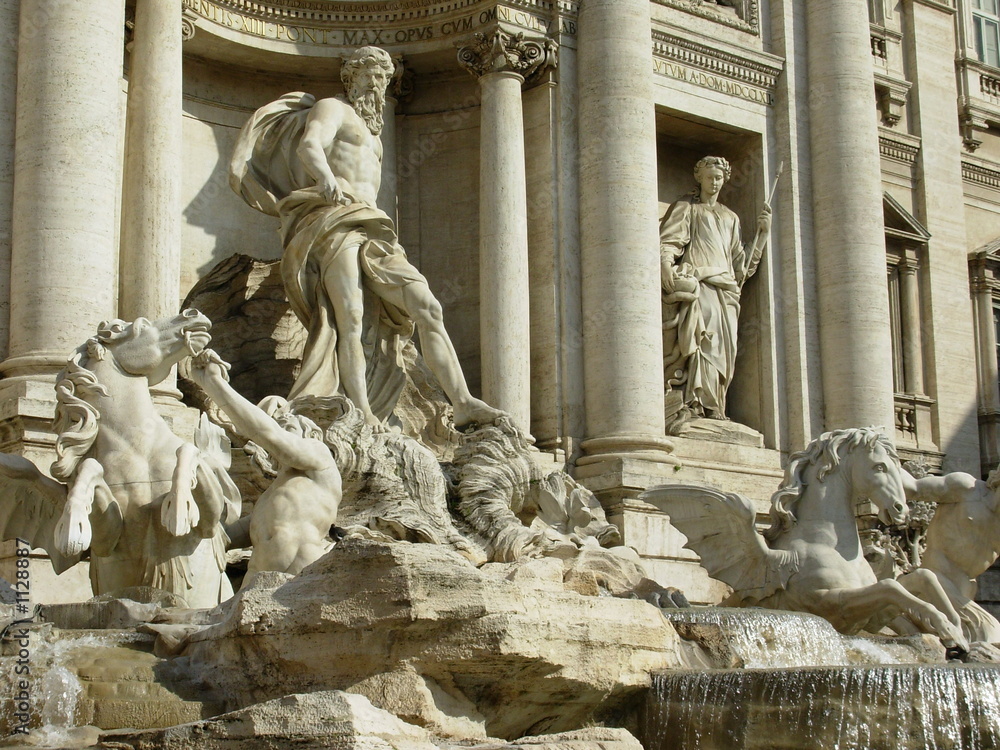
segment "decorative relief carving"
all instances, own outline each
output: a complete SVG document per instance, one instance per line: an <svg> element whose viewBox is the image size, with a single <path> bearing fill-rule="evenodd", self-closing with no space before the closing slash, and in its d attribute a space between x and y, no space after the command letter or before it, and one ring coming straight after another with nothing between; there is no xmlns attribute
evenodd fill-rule
<svg viewBox="0 0 1000 750"><path fill-rule="evenodd" d="M182 27L182 41L188 41L194 37L197 31L197 27L195 22L197 17L194 13L187 9L182 10L182 17L181 21Z"/></svg>
<svg viewBox="0 0 1000 750"><path fill-rule="evenodd" d="M182 0L183 7L196 16L229 30L255 37L296 44L301 54L313 46L340 46L347 47L399 45L461 36L467 38L474 32L492 30L498 22L541 36L563 34L572 36L576 34L576 3L561 0L555 13L551 2L544 0L509 0L501 5L472 0L394 2L383 4L296 2L252 2L248 0Z"/></svg>
<svg viewBox="0 0 1000 750"><path fill-rule="evenodd" d="M411 97L414 90L414 82L415 76L414 72L405 59L401 56L393 56L393 60L395 65L395 70L389 83L387 93L398 101L402 101Z"/></svg>
<svg viewBox="0 0 1000 750"><path fill-rule="evenodd" d="M875 84L877 100L883 124L891 127L896 125L901 119L911 84L907 81L876 71L875 76Z"/></svg>
<svg viewBox="0 0 1000 750"><path fill-rule="evenodd" d="M656 4L676 9L717 22L730 27L756 35L760 34L759 0L652 0ZM726 9L733 8L732 12Z"/></svg>
<svg viewBox="0 0 1000 750"><path fill-rule="evenodd" d="M458 52L458 63L477 78L489 73L510 72L518 74L527 79L556 62L556 45L551 39L534 40L525 38L523 33L511 35L501 30L488 34L477 33L475 44L460 48Z"/></svg>

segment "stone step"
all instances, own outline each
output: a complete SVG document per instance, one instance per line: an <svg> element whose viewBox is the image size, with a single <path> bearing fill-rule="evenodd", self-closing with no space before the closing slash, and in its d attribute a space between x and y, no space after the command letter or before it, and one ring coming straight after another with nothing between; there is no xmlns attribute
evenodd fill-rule
<svg viewBox="0 0 1000 750"><path fill-rule="evenodd" d="M143 729L162 728L197 721L222 713L220 705L200 701L130 700L93 700L85 697L79 701L76 714L76 725L92 725L107 730L128 728Z"/></svg>

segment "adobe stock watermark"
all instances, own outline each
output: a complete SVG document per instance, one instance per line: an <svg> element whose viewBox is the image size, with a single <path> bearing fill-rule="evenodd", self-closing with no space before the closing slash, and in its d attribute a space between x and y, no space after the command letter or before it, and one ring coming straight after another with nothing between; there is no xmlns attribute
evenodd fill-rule
<svg viewBox="0 0 1000 750"><path fill-rule="evenodd" d="M30 603L31 586L30 573L30 544L19 537L16 541L15 586L15 610L18 617L6 629L5 635L16 650L14 668L12 697L14 725L11 730L13 734L29 734L31 694L30 676L31 644L30 629L24 626L32 620L29 614L31 610Z"/></svg>

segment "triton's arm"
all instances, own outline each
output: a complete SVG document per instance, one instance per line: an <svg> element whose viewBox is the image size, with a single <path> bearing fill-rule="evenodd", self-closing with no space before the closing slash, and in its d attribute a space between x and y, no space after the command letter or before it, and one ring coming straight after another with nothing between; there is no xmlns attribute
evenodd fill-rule
<svg viewBox="0 0 1000 750"><path fill-rule="evenodd" d="M324 197L334 203L341 203L345 200L337 179L329 165L325 148L334 140L342 124L345 104L337 99L323 99L315 104L308 115L297 154L306 170L316 181L316 185L322 190Z"/></svg>
<svg viewBox="0 0 1000 750"><path fill-rule="evenodd" d="M227 381L226 370L228 366L211 350L207 350L191 361L190 377L203 388L232 421L238 431L265 449L283 465L305 471L327 469L332 460L329 451L321 442L297 436L285 430L271 417L232 388Z"/></svg>

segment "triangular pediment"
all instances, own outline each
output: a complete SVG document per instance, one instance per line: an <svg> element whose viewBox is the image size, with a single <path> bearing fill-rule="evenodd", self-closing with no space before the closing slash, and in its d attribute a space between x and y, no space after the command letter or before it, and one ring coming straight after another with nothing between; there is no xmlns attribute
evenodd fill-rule
<svg viewBox="0 0 1000 750"><path fill-rule="evenodd" d="M999 237L969 253L972 257L985 258L995 261L1000 261L1000 237Z"/></svg>
<svg viewBox="0 0 1000 750"><path fill-rule="evenodd" d="M927 229L894 198L886 191L883 195L883 209L886 234L925 243L931 236Z"/></svg>

